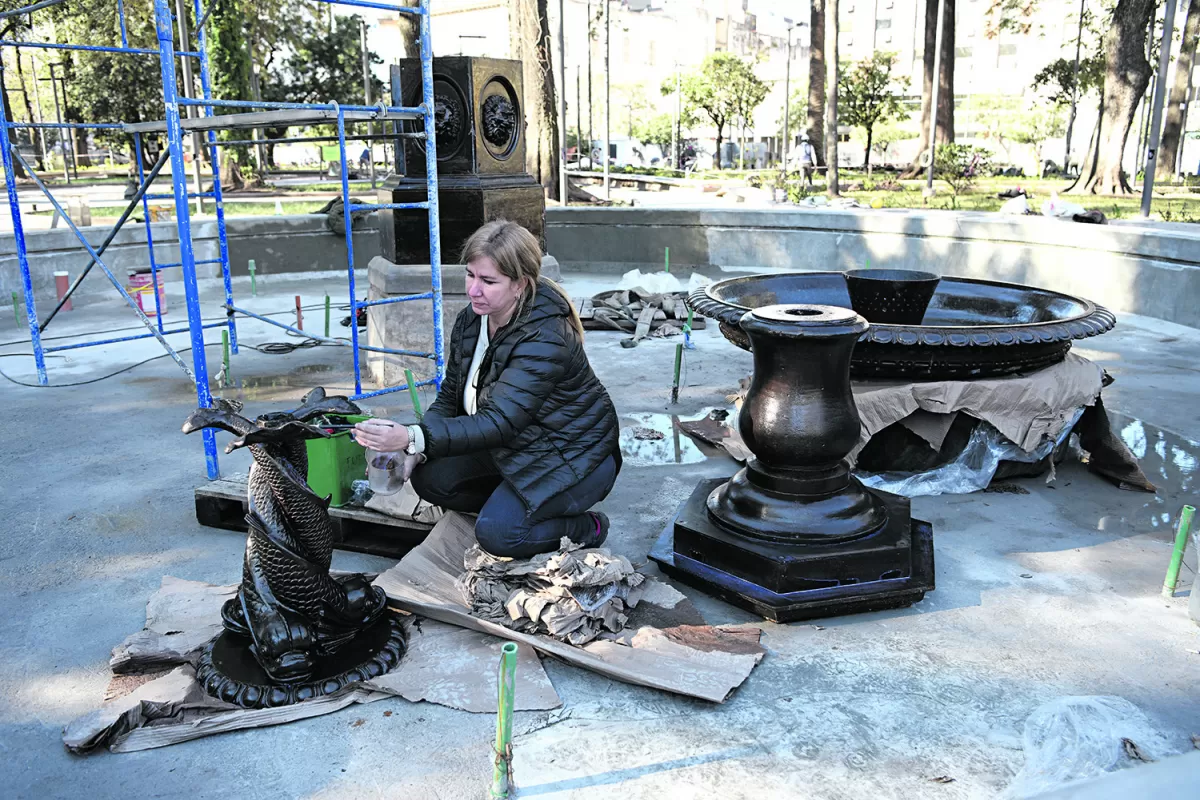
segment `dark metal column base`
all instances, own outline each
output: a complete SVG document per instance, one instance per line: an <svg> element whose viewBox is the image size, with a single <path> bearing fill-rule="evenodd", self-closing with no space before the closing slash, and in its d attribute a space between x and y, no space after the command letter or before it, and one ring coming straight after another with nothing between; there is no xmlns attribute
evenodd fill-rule
<svg viewBox="0 0 1200 800"><path fill-rule="evenodd" d="M284 706L337 692L350 684L378 677L388 672L398 664L406 648L406 637L399 617L388 611L376 624L362 631L332 654L316 656L314 674L306 681L288 684L273 683L252 654L250 638L225 631L203 650L196 668L197 680L209 695L246 708L260 708Z"/></svg>
<svg viewBox="0 0 1200 800"><path fill-rule="evenodd" d="M784 622L904 607L917 602L935 588L932 525L908 516L908 499L880 492L873 492L887 505L892 522L880 534L849 544L773 546L768 547L722 530L707 513L704 500L722 480L702 481L689 499L683 502L650 552L650 557L670 576L773 621ZM875 564L876 580L837 579L829 576L846 573L847 561L858 561L856 574L870 574L861 569L863 556ZM677 551L677 535L687 540L686 555Z"/></svg>

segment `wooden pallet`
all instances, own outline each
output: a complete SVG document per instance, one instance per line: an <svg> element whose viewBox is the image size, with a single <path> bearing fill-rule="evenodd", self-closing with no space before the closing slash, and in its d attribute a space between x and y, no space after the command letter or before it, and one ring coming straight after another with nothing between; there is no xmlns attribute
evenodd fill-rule
<svg viewBox="0 0 1200 800"><path fill-rule="evenodd" d="M423 540L432 526L424 523L401 519L359 507L331 507L329 511L334 530L335 548L394 558L400 558ZM245 518L248 510L246 474L238 474L199 486L195 491L196 518L202 525L233 531L246 532L248 528Z"/></svg>

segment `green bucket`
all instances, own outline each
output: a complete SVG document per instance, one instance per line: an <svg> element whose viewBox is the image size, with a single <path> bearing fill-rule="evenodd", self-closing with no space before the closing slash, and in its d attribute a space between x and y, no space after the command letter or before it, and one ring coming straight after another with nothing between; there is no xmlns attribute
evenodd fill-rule
<svg viewBox="0 0 1200 800"><path fill-rule="evenodd" d="M320 497L332 496L331 506L340 507L348 503L352 494L352 483L356 480L365 479L366 462L364 448L351 439L351 431L338 431L328 438L307 439L308 473L308 486ZM369 419L369 415L354 415L342 416L328 415L327 420L332 423L352 424Z"/></svg>

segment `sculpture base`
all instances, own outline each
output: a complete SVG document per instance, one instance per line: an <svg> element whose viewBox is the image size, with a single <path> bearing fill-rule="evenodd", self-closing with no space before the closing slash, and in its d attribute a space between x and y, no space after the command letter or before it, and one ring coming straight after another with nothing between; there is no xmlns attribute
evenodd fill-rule
<svg viewBox="0 0 1200 800"><path fill-rule="evenodd" d="M869 489L886 507L890 521L880 532L863 539L826 545L808 543L787 545L754 541L720 527L707 512L706 497L723 482L722 478L702 482L680 507L649 555L668 574L731 603L778 622L783 622L903 607L917 602L935 588L931 524L910 518L909 499Z"/></svg>
<svg viewBox="0 0 1200 800"><path fill-rule="evenodd" d="M406 647L406 638L399 618L389 611L376 624L364 630L334 653L316 658L314 672L309 680L290 684L274 683L265 673L250 650L251 639L225 631L202 651L196 670L197 680L209 695L244 708L260 708L284 706L336 692L350 684L386 674L398 664Z"/></svg>
<svg viewBox="0 0 1200 800"><path fill-rule="evenodd" d="M517 223L531 232L544 244L545 197L543 187L530 175L524 173L513 175L438 175L439 224L442 264L458 264L466 239L485 223L495 219L506 219ZM379 212L381 253L388 260L398 264L428 264L430 255L428 218L424 210L383 210ZM377 192L380 203L408 203L425 201L428 195L425 179L397 177L392 179Z"/></svg>

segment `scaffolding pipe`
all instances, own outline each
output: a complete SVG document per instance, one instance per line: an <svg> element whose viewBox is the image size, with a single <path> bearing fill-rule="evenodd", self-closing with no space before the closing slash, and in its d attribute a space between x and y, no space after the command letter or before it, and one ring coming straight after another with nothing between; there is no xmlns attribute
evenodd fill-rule
<svg viewBox="0 0 1200 800"><path fill-rule="evenodd" d="M29 172L31 178L47 198L93 259L102 269L126 302L135 312L143 323L159 341L172 357L191 378L191 371L176 352L163 337L161 333L138 306L136 302L120 284L116 277L99 256L83 234L28 163L11 143L9 149L15 159ZM32 324L36 325L36 318Z"/></svg>
<svg viewBox="0 0 1200 800"><path fill-rule="evenodd" d="M141 201L151 183L155 180L168 158L168 154L165 150L154 166L149 176L143 180L136 194L129 202L116 223L96 252L98 256L103 254ZM97 261L93 257L68 289L53 310L41 324L38 329L43 332L57 314L70 299L73 294L95 265Z"/></svg>
<svg viewBox="0 0 1200 800"><path fill-rule="evenodd" d="M212 406L200 308L190 222L190 211L186 185L186 170L182 147L182 132L177 93L171 13L164 0L155 0L156 33L161 55L160 62L167 130L167 147L170 154L173 187L175 198L176 222L181 258L185 299L192 344L193 375L199 407L208 408ZM208 478L213 481L219 478L215 433L207 427L204 431L204 447Z"/></svg>
<svg viewBox="0 0 1200 800"><path fill-rule="evenodd" d="M17 191L14 164L12 155L15 151L10 140L10 128L5 110L0 102L0 159L3 163L6 187L10 206L16 250L21 273L27 323L30 329L32 347L39 384L44 385L48 384L35 303L25 238ZM0 58L0 84L4 79L4 62Z"/></svg>

